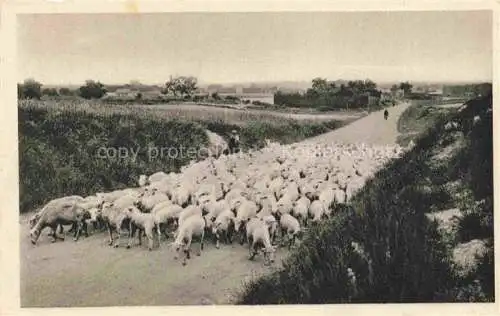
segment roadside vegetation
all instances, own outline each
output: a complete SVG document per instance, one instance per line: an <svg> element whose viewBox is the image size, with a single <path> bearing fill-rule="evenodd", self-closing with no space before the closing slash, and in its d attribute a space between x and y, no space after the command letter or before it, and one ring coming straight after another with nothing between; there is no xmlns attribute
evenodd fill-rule
<svg viewBox="0 0 500 316"><path fill-rule="evenodd" d="M350 206L339 206L333 209L335 216L305 233L302 243L294 249L279 270L245 284L238 304L288 304L412 302L493 302L494 298L493 223L492 99L490 95L469 101L464 111L452 110L441 111L413 106L403 116L400 122L401 130L418 131L414 147L400 159L390 163L376 174L354 198ZM430 123L417 122L424 116L433 118ZM459 127L445 127L449 121L459 122ZM456 216L442 216L450 213Z"/></svg>
<svg viewBox="0 0 500 316"><path fill-rule="evenodd" d="M448 108L442 108L429 103L423 104L413 101L412 102L412 106L407 109L399 118L397 127L400 134L397 139L397 143L402 146L407 146L411 140L416 141L421 134L433 126L439 121L444 119L453 111Z"/></svg>

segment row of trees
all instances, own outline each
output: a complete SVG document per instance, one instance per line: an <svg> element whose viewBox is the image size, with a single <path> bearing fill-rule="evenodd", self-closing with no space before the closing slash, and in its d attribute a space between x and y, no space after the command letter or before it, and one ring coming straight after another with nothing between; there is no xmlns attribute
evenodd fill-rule
<svg viewBox="0 0 500 316"><path fill-rule="evenodd" d="M275 103L279 105L287 105L303 107L314 107L326 109L353 108L361 108L379 105L382 95L381 91L377 87L376 83L369 79L365 80L356 80L339 83L334 81L329 81L324 78L316 78L312 80L312 87L303 94L298 93L286 94L278 91L275 95ZM393 85L391 89L393 96L397 91L402 90L405 96L411 94L412 86L409 82L403 82L398 85Z"/></svg>
<svg viewBox="0 0 500 316"><path fill-rule="evenodd" d="M55 88L42 88L43 84L33 79L26 79L22 84L18 84L18 99L40 99L44 95L53 97L62 96L79 96L86 99L99 98L105 95L107 91L102 83L91 80L87 80L85 84L75 91L70 90L69 88L63 87L58 90Z"/></svg>
<svg viewBox="0 0 500 316"><path fill-rule="evenodd" d="M381 92L377 89L377 85L369 79L365 80L348 81L348 82L339 84L333 81L329 81L323 78L316 78L312 80L312 87L307 90L305 94L293 93L295 94L286 94L279 92L275 94L275 103L279 105L285 105L309 107L314 107L330 109L347 108L360 108L372 105L377 105L381 97Z"/></svg>
<svg viewBox="0 0 500 316"><path fill-rule="evenodd" d="M27 79L22 84L18 84L18 97L21 99L39 99L44 95L53 97L62 96L79 96L86 99L98 99L103 97L107 92L107 90L101 82L92 80L87 80L84 85L75 91L72 91L68 88L61 88L58 90L54 88L46 88L42 89L43 84L33 79ZM193 77L180 76L171 78L165 84L165 85L161 91L164 94L170 94L175 97L190 98L192 97L197 88L197 79ZM143 96L140 93L138 97Z"/></svg>

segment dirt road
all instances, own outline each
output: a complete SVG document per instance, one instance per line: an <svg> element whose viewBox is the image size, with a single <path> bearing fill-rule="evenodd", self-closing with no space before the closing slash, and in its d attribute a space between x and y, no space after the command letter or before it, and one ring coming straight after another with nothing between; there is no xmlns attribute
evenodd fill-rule
<svg viewBox="0 0 500 316"><path fill-rule="evenodd" d="M268 272L272 267L263 266L262 257L257 257L255 261L249 261L247 248L236 244L215 249L212 244L208 245L200 257L195 256L184 268L179 262L173 259L173 251L166 245L149 253L144 244L127 250L123 247L114 249L107 246L107 234L99 233L74 243L70 237L65 242L50 243L44 230L37 246L32 246L27 235L29 230L24 217L22 217L20 242L21 262L21 307L63 307L143 305L169 305L230 304L244 281L256 275ZM345 127L314 138L308 141L328 141L335 140L372 143L394 143L398 134L396 129L397 119L407 105L388 108L391 114L386 122L380 110ZM273 267L279 266L280 260L286 256L286 251L280 249L277 253L277 261ZM122 238L122 244L127 243Z"/></svg>
<svg viewBox="0 0 500 316"><path fill-rule="evenodd" d="M373 112L367 116L352 123L336 130L310 138L304 141L308 143L320 142L322 143L334 141L345 142L363 142L367 144L374 144L378 145L391 144L395 144L397 137L399 134L397 130L397 123L400 116L409 105L410 104L402 104L397 106L388 108L389 116L387 120L384 120L383 115L383 110Z"/></svg>

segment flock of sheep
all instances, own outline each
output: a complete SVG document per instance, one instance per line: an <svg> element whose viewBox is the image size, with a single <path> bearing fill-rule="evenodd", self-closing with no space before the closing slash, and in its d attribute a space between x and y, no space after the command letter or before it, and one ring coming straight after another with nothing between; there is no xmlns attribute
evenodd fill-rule
<svg viewBox="0 0 500 316"><path fill-rule="evenodd" d="M173 238L171 245L175 252L175 259L182 253L184 266L190 257L190 249L193 238L199 240L200 248L197 254L201 254L206 238L212 239L218 249L221 243L232 243L235 237L241 245L247 242L251 260L262 250L266 265L274 261L274 253L278 244L291 247L307 227L329 217L335 204L347 203L351 198L380 167L391 159L399 157L405 151L401 146L332 143L328 144L301 144L282 145L268 141L265 148L249 152L213 157L184 166L179 173L158 172L149 176L141 175L137 187L98 194L84 198L80 196L67 196L50 201L30 219L30 235L32 244L36 244L42 230L46 227L50 228L49 236L55 241L63 231L63 225L71 225L75 241L83 233L88 236L87 227L89 223L95 228L108 228L110 246L119 247L122 230L128 230L128 249L136 234L140 245L144 236L148 242L148 250L153 249L155 239L159 245L163 239Z"/></svg>

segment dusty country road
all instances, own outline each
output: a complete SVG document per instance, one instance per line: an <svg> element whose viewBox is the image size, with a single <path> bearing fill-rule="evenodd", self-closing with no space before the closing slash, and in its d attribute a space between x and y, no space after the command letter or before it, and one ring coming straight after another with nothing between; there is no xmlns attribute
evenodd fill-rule
<svg viewBox="0 0 500 316"><path fill-rule="evenodd" d="M397 126L398 119L400 116L409 105L410 104L403 104L393 107L388 107L389 116L386 122L383 117L383 110L379 111L373 112L365 117L336 130L307 139L303 142L316 142L327 143L333 140L343 142L363 142L367 144L374 144L378 145L391 144L395 144L398 135Z"/></svg>
<svg viewBox="0 0 500 316"><path fill-rule="evenodd" d="M131 249L120 248L114 249L107 246L107 234L98 233L75 243L69 236L65 242L50 243L44 230L36 247L31 244L28 237L29 231L25 216L21 216L20 244L21 262L21 307L64 307L146 305L168 305L231 304L234 300L234 296L241 288L244 281L256 275L270 271L273 267L264 266L262 257L258 256L255 261L248 261L248 249L236 243L228 246L222 245L218 251L210 242L200 257L195 256L184 268L179 261L173 260L173 251L165 244L149 253L145 246L136 246ZM383 118L383 111L375 112L345 127L306 141L313 142L337 140L347 142L360 142L379 144L389 144L394 143L398 134L396 127L398 117L408 105L389 107L390 115L386 122ZM279 261L286 256L286 252L279 248L274 269L279 265ZM194 246L194 253L198 248L197 242ZM127 242L122 237L122 245Z"/></svg>

